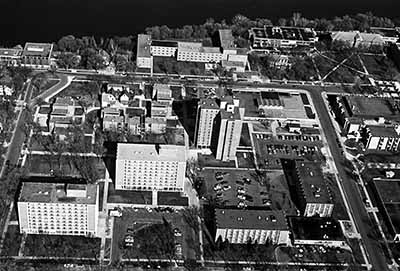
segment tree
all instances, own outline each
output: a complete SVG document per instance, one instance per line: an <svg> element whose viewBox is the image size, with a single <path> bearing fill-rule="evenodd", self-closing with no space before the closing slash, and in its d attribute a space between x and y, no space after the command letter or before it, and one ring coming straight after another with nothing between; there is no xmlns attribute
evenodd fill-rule
<svg viewBox="0 0 400 271"><path fill-rule="evenodd" d="M61 68L69 69L70 68L74 68L78 67L80 61L80 57L77 55L73 53L67 52L63 52L57 57L57 61L56 62L58 67Z"/></svg>
<svg viewBox="0 0 400 271"><path fill-rule="evenodd" d="M61 38L57 43L57 47L59 51L66 52L64 51L71 52L76 52L80 49L81 49L80 43L78 42L77 41L73 35L69 35Z"/></svg>
<svg viewBox="0 0 400 271"><path fill-rule="evenodd" d="M82 58L81 62L83 67L87 69L93 69L97 70L105 68L105 65L103 57L94 49L92 48L87 48L83 50L81 56L83 57Z"/></svg>

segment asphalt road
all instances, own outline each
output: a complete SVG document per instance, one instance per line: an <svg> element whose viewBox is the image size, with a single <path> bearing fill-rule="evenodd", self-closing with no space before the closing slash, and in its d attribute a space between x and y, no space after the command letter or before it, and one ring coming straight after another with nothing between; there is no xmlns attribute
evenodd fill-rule
<svg viewBox="0 0 400 271"><path fill-rule="evenodd" d="M342 181L343 187L347 196L348 202L362 239L365 245L369 258L374 270L381 271L389 270L385 257L379 243L370 237L369 233L376 231L374 224L372 223L366 210L362 199L359 193L356 182L350 178L346 173L344 165L344 159L341 148L337 142L337 136L328 111L324 103L323 97L321 95L321 90L319 91L315 89L307 89L312 97L316 109L323 129L326 135L328 143L340 177Z"/></svg>
<svg viewBox="0 0 400 271"><path fill-rule="evenodd" d="M24 107L17 122L15 130L8 148L5 161L6 161L6 165L2 168L1 175L3 175L7 169L11 168L16 165L17 165L21 150L24 141L26 136L23 129L25 124L26 118L30 112ZM33 87L29 81L27 88L27 92L25 96L24 103L29 104L32 95Z"/></svg>

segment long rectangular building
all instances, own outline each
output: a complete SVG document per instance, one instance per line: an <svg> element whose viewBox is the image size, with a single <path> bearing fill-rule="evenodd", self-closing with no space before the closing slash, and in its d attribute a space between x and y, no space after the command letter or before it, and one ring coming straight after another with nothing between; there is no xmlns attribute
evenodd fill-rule
<svg viewBox="0 0 400 271"><path fill-rule="evenodd" d="M197 148L210 148L211 144L213 128L214 128L214 121L220 110L219 106L216 101L217 100L211 99L203 99L199 101L198 106L196 126L195 136L196 144Z"/></svg>
<svg viewBox="0 0 400 271"><path fill-rule="evenodd" d="M153 63L152 55L151 54L151 35L140 34L138 35L137 44L137 55L136 64L138 68L148 69L152 69Z"/></svg>
<svg viewBox="0 0 400 271"><path fill-rule="evenodd" d="M88 236L92 237L97 235L99 202L99 194L97 185L92 185L45 183L35 183L25 182L22 186L18 202L18 212L20 233L33 234L77 235Z"/></svg>
<svg viewBox="0 0 400 271"><path fill-rule="evenodd" d="M183 191L186 166L186 151L185 146L149 144L127 144L119 143L117 147L116 172L116 179L115 184L117 190L139 190L150 191L154 190L163 191Z"/></svg>
<svg viewBox="0 0 400 271"><path fill-rule="evenodd" d="M216 234L215 238L216 242L220 238L224 241L226 240L233 244L245 244L249 242L257 244L266 244L267 240L275 244L287 244L289 241L289 231L283 211L248 210L232 209L215 209L216 221Z"/></svg>
<svg viewBox="0 0 400 271"><path fill-rule="evenodd" d="M222 59L222 54L220 48L216 47L203 47L202 43L198 42L178 42L177 59L178 61L197 62L206 62L204 63L212 62L219 63Z"/></svg>
<svg viewBox="0 0 400 271"><path fill-rule="evenodd" d="M256 51L261 50L271 50L275 48L279 48L288 49L293 48L299 46L306 46L308 47L313 46L318 39L315 31L311 28L289 27L267 26L262 27L257 27L249 29L249 34L250 40L252 44L252 49Z"/></svg>
<svg viewBox="0 0 400 271"><path fill-rule="evenodd" d="M333 211L334 205L331 197L330 192L327 186L319 163L302 161L296 162L297 179L297 183L296 183L300 209L303 213L304 217L305 216L311 217L317 215L321 217L330 217Z"/></svg>

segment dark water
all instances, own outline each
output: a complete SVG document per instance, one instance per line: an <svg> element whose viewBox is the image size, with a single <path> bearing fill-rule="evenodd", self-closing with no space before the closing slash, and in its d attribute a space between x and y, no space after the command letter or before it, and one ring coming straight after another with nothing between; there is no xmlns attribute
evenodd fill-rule
<svg viewBox="0 0 400 271"><path fill-rule="evenodd" d="M27 40L36 41L54 41L64 35L71 34L78 36L86 35L105 36L134 34L143 31L146 26L165 24L172 27L188 24L196 24L204 22L206 18L212 17L218 20L225 19L230 20L234 15L239 13L252 18L268 18L275 20L281 17L289 17L294 12L300 12L306 17L326 17L331 18L337 15L352 14L359 12L372 11L375 15L391 17L400 17L400 0L0 0L0 45L11 45L15 43L21 43Z"/></svg>

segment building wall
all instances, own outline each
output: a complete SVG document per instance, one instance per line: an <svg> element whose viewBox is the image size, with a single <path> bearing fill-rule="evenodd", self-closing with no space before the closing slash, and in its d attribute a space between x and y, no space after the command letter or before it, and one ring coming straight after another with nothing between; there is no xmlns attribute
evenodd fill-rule
<svg viewBox="0 0 400 271"><path fill-rule="evenodd" d="M20 229L20 233L35 234L75 235L90 236L95 236L97 232L98 206L98 197L97 199L97 203L92 205L68 203L49 203L27 202L18 202L18 210Z"/></svg>
<svg viewBox="0 0 400 271"><path fill-rule="evenodd" d="M220 62L224 56L220 53L210 53L202 52L188 51L184 51L178 50L177 56L177 60L179 61L198 62Z"/></svg>
<svg viewBox="0 0 400 271"><path fill-rule="evenodd" d="M186 162L166 161L134 160L117 160L116 165L116 189L123 190L143 190L150 191L154 190L167 191L183 191L184 180L186 167Z"/></svg>
<svg viewBox="0 0 400 271"><path fill-rule="evenodd" d="M321 217L330 217L332 214L334 205L326 203L327 204L319 203L307 203L304 213L304 216L311 217L317 214Z"/></svg>
<svg viewBox="0 0 400 271"><path fill-rule="evenodd" d="M216 158L224 161L235 160L237 146L239 145L242 127L243 122L239 119L232 120L222 119L220 128L217 149L216 154Z"/></svg>
<svg viewBox="0 0 400 271"><path fill-rule="evenodd" d="M197 148L208 148L211 146L211 142L214 123L215 118L217 115L219 111L219 109L203 109L200 107L198 111L198 121L196 126L197 130L196 135L196 144Z"/></svg>
<svg viewBox="0 0 400 271"><path fill-rule="evenodd" d="M400 138L386 137L382 137L370 136L367 143L367 149L381 150L384 151L396 151L399 149L400 139Z"/></svg>
<svg viewBox="0 0 400 271"><path fill-rule="evenodd" d="M176 55L177 47L156 46L154 46L152 45L151 48L151 52L152 56L170 57L175 57Z"/></svg>
<svg viewBox="0 0 400 271"><path fill-rule="evenodd" d="M234 229L218 228L216 234L215 241L221 236L222 240L226 240L233 244L245 244L251 239L252 243L265 244L269 240L276 245L279 241L281 232L278 230L273 230L251 229Z"/></svg>

